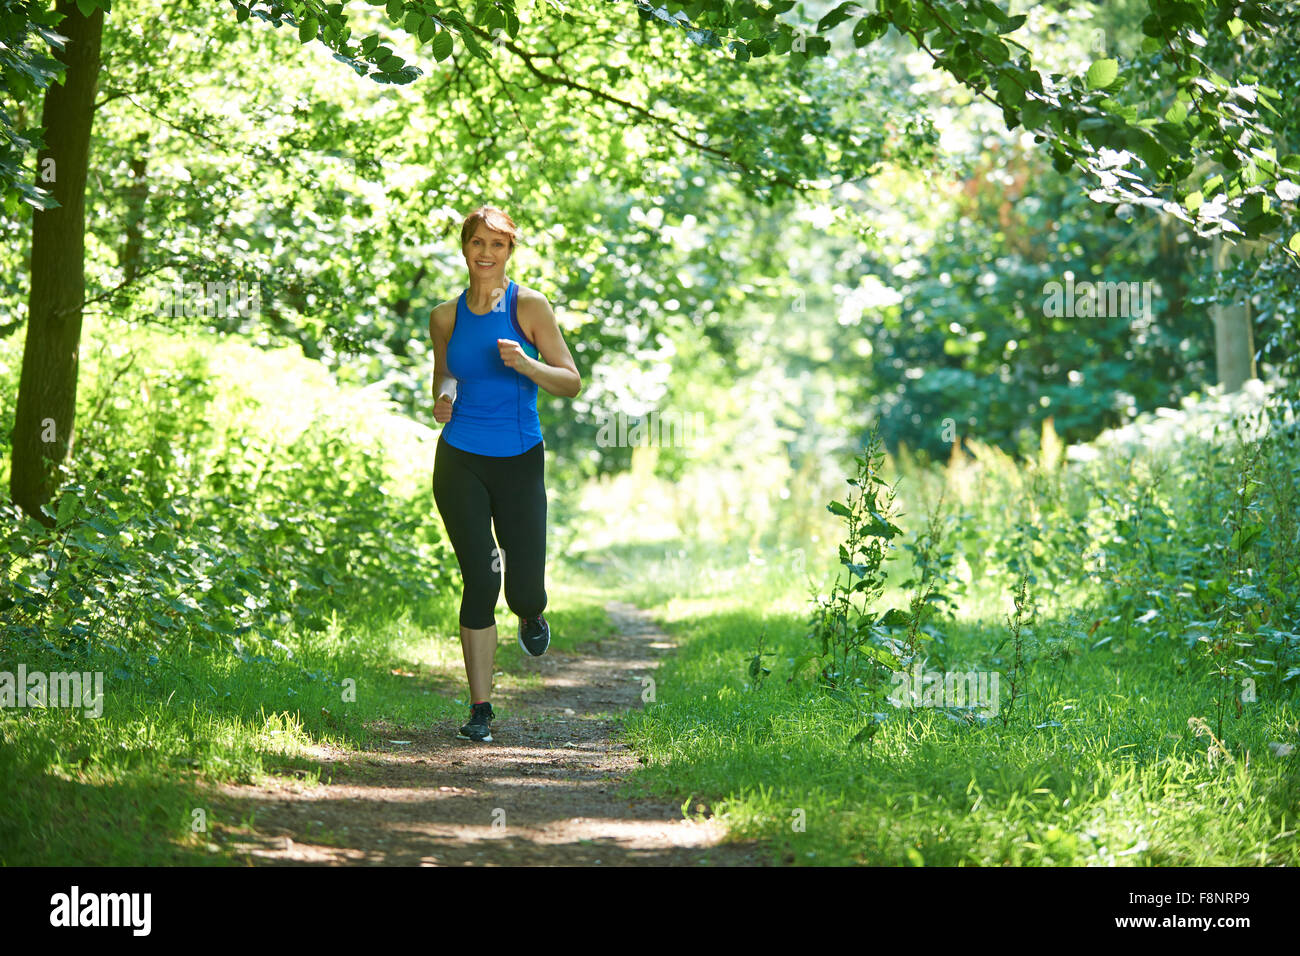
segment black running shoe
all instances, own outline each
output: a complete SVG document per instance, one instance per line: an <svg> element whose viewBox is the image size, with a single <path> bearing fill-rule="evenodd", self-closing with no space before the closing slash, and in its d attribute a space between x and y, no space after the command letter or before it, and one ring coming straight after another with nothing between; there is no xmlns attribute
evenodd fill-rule
<svg viewBox="0 0 1300 956"><path fill-rule="evenodd" d="M540 656L544 654L549 646L550 636L549 626L542 614L530 619L520 619L519 630L519 644L526 653L532 656Z"/></svg>
<svg viewBox="0 0 1300 956"><path fill-rule="evenodd" d="M472 705L470 721L459 729L459 738L482 742L492 742L490 722L495 716L490 702L485 701Z"/></svg>

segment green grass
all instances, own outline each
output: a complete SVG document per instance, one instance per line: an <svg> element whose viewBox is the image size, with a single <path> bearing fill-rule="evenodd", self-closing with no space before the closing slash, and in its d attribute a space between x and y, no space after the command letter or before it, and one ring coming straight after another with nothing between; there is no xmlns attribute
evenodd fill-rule
<svg viewBox="0 0 1300 956"><path fill-rule="evenodd" d="M1035 663L1005 728L998 716L986 725L957 723L933 707L896 712L867 743L851 742L866 721L857 704L820 693L805 673L790 680L793 661L808 648L804 595L773 556L737 575L738 558L720 547L674 543L624 551L603 563L590 556L587 572L607 575L648 606L682 647L659 671L655 703L628 718L627 738L646 764L630 781L628 794L669 796L722 817L735 838L766 840L775 861L789 864L986 865L1295 865L1300 859L1295 836L1300 794L1294 759L1274 757L1267 744L1296 739L1297 709L1293 698L1261 699L1228 720L1225 736L1235 762L1210 765L1205 740L1194 737L1187 719L1212 716L1214 689L1197 672L1178 673L1158 648L1075 641L1072 653ZM947 656L954 669L1007 666L992 650L1004 635L997 614L959 619L947 632ZM746 665L765 629L773 674L752 688ZM1036 623L1042 633L1067 632L1075 622L1048 616ZM664 583L664 562L693 570ZM999 603L986 593L982 608Z"/></svg>
<svg viewBox="0 0 1300 956"><path fill-rule="evenodd" d="M1214 688L1194 670L1179 675L1169 658L1137 642L1094 649L1081 640L1067 656L1034 664L1009 725L959 726L935 710L919 709L887 722L869 743L850 742L864 722L857 705L817 692L805 673L788 682L793 660L806 649L806 589L781 555L674 542L614 548L557 566L550 580L556 648L567 650L610 631L602 603L614 597L647 605L682 645L656 675L656 703L626 718L627 738L647 764L631 778L628 795L671 796L720 814L736 838L765 840L775 861L791 864L1085 864L1124 865L1295 864L1300 789L1292 760L1273 757L1268 742L1295 740L1295 701L1264 698L1229 719L1227 743L1236 763L1211 766L1187 719L1212 716ZM372 612L332 623L325 632L281 635L295 657L280 652L259 664L197 653L127 671L106 657L105 714L96 720L56 709L5 712L0 718L0 839L5 865L233 863L224 846L190 827L194 810L210 808L209 785L305 770L314 780L310 748L321 743L351 748L462 713L463 677L453 609L431 609L422 625ZM1006 665L991 653L1000 636L998 595L981 591L976 610L948 630L951 666ZM536 676L514 674L522 652L504 635L498 655L498 688L528 688ZM752 688L745 666L765 630L773 674ZM62 670L62 659L25 660L29 669ZM356 680L356 703L343 703L338 681ZM1048 617L1037 623L1042 634L1075 626Z"/></svg>
<svg viewBox="0 0 1300 956"><path fill-rule="evenodd" d="M275 775L295 775L311 784L320 778L312 748L324 745L357 750L412 729L464 715L467 694L454 609L428 609L420 626L401 610L396 618L373 610L333 622L325 632L279 635L294 657L282 651L252 664L227 656L184 652L151 665L114 657L71 663L59 657L22 656L28 671L103 670L104 710L98 719L64 708L5 709L0 717L0 865L97 865L226 864L237 862L213 833L242 821L222 818L209 794L214 783L261 781ZM554 647L566 649L609 632L609 621L594 597L556 591L549 617L555 629ZM497 690L527 688L540 679L533 673L515 673L523 655L507 630L514 619L502 606L497 610L502 636L497 656ZM343 701L345 679L355 680L355 702ZM208 830L194 832L195 810L203 811ZM0 653L0 670L17 670L17 662Z"/></svg>

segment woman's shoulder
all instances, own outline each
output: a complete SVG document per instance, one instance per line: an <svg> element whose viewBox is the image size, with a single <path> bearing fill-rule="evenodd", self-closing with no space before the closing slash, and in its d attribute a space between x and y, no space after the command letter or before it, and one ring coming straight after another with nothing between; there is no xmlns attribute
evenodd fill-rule
<svg viewBox="0 0 1300 956"><path fill-rule="evenodd" d="M456 319L459 296L452 299L441 302L433 307L430 314L430 332L438 332L449 333L454 324Z"/></svg>
<svg viewBox="0 0 1300 956"><path fill-rule="evenodd" d="M526 305L530 312L534 309L540 307L543 311L551 306L544 293L521 283L516 282L516 298L517 306L522 310Z"/></svg>

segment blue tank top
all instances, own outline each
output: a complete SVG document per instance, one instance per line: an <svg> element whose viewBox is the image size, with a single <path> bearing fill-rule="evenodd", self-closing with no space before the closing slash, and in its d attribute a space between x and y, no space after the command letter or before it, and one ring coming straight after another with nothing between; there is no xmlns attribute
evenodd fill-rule
<svg viewBox="0 0 1300 956"><path fill-rule="evenodd" d="M510 279L505 293L487 313L479 314L469 310L466 290L459 296L453 332L447 346L446 361L449 372L457 381L457 394L450 421L442 428L442 438L463 451L495 457L515 456L531 449L543 439L536 403L538 385L529 378L505 365L501 358L497 339L504 338L517 340L530 358L538 358L538 350L527 340L517 320L517 284Z"/></svg>

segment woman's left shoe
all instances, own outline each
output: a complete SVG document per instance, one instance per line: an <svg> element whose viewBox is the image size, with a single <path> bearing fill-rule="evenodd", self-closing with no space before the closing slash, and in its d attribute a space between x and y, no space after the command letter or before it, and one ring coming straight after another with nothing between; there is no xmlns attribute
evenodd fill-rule
<svg viewBox="0 0 1300 956"><path fill-rule="evenodd" d="M490 702L484 701L471 706L471 717L468 723L459 729L459 738L481 742L494 742L491 733L490 722L496 718Z"/></svg>
<svg viewBox="0 0 1300 956"><path fill-rule="evenodd" d="M542 614L530 619L520 619L519 630L519 644L526 653L532 656L540 656L544 654L549 646L550 636L549 626Z"/></svg>

